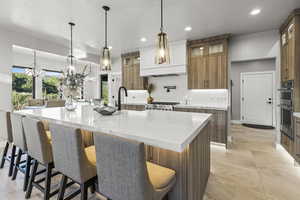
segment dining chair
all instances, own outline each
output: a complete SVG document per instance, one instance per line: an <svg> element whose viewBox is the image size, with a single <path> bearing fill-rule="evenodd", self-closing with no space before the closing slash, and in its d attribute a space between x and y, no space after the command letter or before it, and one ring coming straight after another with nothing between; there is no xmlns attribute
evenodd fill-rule
<svg viewBox="0 0 300 200"><path fill-rule="evenodd" d="M65 105L65 100L48 100L46 103L46 107L50 108L51 107L64 107Z"/></svg>
<svg viewBox="0 0 300 200"><path fill-rule="evenodd" d="M12 127L12 133L14 140L14 144L18 149L17 157L16 160L12 177L12 180L15 180L17 176L18 171L19 171L25 174L23 188L24 191L26 191L28 183L30 170L31 163L31 159L30 155L27 154L27 147L26 140L23 127L22 120L23 116L19 114L13 113L10 114L10 115ZM21 160L23 154L26 154L27 157L26 160ZM27 164L23 165L22 165L25 161L26 163Z"/></svg>
<svg viewBox="0 0 300 200"><path fill-rule="evenodd" d="M59 172L54 172L54 164L53 160L52 151L51 141L47 135L46 130L45 123L37 119L33 119L29 117L24 117L22 121L23 121L24 132L25 134L28 151L28 153L33 160L33 165L31 170L30 177L25 197L27 199L31 197L33 187L41 191L44 195L44 200L47 200L58 193L58 189L51 191L51 178L59 174ZM36 176L41 173L37 171L38 166L45 167L45 177L41 178L42 179L35 180ZM39 184L45 181L45 187Z"/></svg>
<svg viewBox="0 0 300 200"><path fill-rule="evenodd" d="M9 171L8 175L9 177L12 176L14 165L15 159L16 147L13 143L13 139L11 123L10 116L10 112L5 112L7 111L0 110L0 127L1 125L0 134L0 139L5 141L6 142L1 159L0 167L1 169L3 168L6 161L7 161L10 163L9 167ZM12 146L11 154L9 156L8 153L10 143Z"/></svg>
<svg viewBox="0 0 300 200"><path fill-rule="evenodd" d="M96 161L95 146L91 145L92 146L85 147L85 139L87 132L83 131L83 130L59 124L51 123L49 125L52 136L52 140L53 154L56 171L57 170L64 175L61 180L60 191L58 196L58 200L63 200L64 198L65 189L68 187L66 184L69 178L70 179L80 185L80 189L76 191L69 195L66 199L70 199L81 193L81 200L87 200L88 195L87 188L91 187L93 193L95 188L96 176Z"/></svg>
<svg viewBox="0 0 300 200"><path fill-rule="evenodd" d="M176 182L176 178L175 171L146 161L145 154L145 148L143 143L97 132L93 134L96 148L96 153L97 169L99 192L104 195L109 199L114 200L160 200L167 196L168 193L172 188Z"/></svg>

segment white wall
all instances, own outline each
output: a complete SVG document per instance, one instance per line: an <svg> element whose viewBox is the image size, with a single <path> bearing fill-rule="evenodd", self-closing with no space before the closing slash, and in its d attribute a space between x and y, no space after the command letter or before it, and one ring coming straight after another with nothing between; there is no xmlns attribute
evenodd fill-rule
<svg viewBox="0 0 300 200"><path fill-rule="evenodd" d="M278 50L279 34L278 30L273 30L269 31L237 36L233 37L230 41L229 52L231 60L232 61L258 60L260 59L277 57Z"/></svg>
<svg viewBox="0 0 300 200"><path fill-rule="evenodd" d="M0 92L0 109L3 110L10 111L11 109L11 90L12 86L11 79L11 68L13 61L12 51L12 47L10 39L0 30L0 36L1 34L0 41Z"/></svg>

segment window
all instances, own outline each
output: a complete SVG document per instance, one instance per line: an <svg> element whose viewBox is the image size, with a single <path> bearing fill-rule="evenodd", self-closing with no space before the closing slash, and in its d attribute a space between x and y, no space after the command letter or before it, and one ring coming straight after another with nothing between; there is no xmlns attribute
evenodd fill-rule
<svg viewBox="0 0 300 200"><path fill-rule="evenodd" d="M28 100L33 98L34 97L35 79L31 76L27 75L25 72L26 67L13 66L12 71L12 102L14 109L21 109L27 104Z"/></svg>
<svg viewBox="0 0 300 200"><path fill-rule="evenodd" d="M42 82L43 99L52 100L60 99L62 98L61 85L62 72L46 70L43 71L45 71L44 76Z"/></svg>
<svg viewBox="0 0 300 200"><path fill-rule="evenodd" d="M101 100L103 100L105 104L108 104L109 103L108 88L108 75L101 75Z"/></svg>

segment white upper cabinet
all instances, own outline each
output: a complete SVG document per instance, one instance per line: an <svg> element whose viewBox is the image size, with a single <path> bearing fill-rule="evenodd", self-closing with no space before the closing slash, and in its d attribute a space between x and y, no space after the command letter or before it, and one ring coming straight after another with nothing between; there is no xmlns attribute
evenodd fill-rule
<svg viewBox="0 0 300 200"><path fill-rule="evenodd" d="M185 74L186 72L186 40L182 41L178 41L169 43L170 53L170 64L163 64L159 65L155 64L155 50L156 52L155 46L148 47L142 48L140 50L140 75L143 76L154 76L158 75L177 74Z"/></svg>

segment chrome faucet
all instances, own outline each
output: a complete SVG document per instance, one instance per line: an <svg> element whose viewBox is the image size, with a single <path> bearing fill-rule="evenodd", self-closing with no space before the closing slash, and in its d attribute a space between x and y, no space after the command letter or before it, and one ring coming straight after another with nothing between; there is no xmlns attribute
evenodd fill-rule
<svg viewBox="0 0 300 200"><path fill-rule="evenodd" d="M121 109L121 90L124 89L125 93L126 98L128 96L127 91L127 89L123 86L121 86L118 91L118 111L122 110Z"/></svg>

